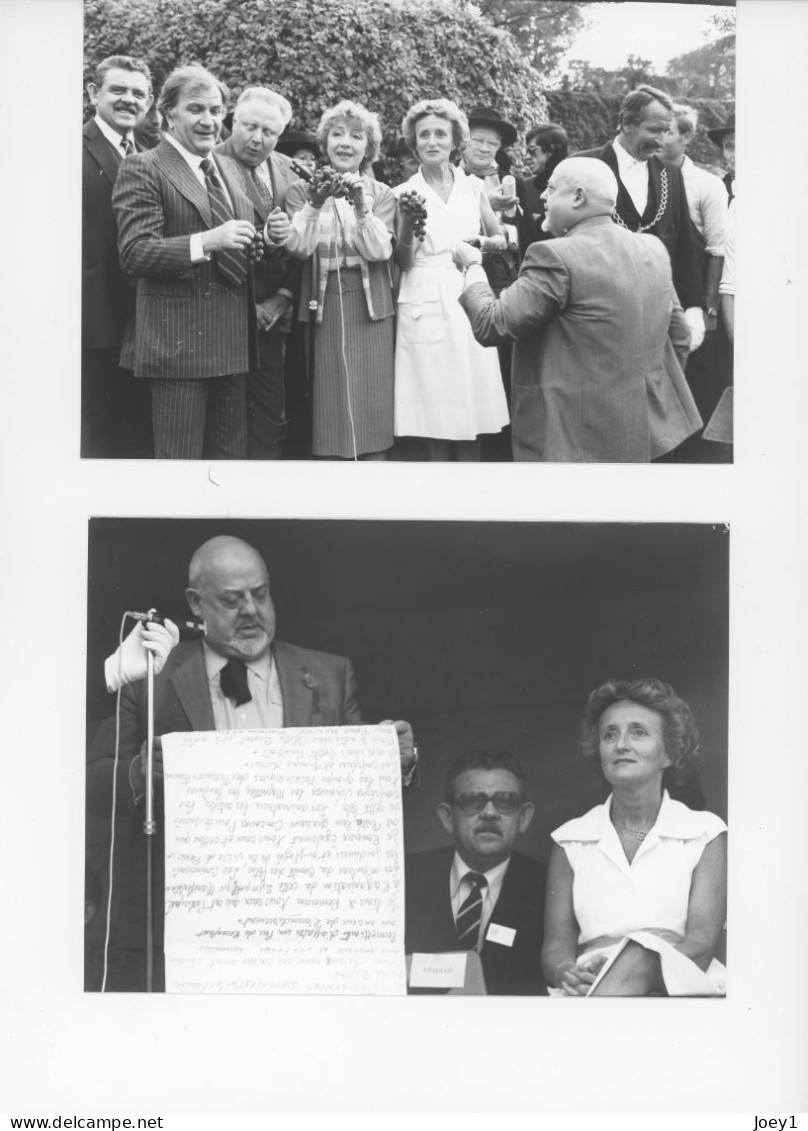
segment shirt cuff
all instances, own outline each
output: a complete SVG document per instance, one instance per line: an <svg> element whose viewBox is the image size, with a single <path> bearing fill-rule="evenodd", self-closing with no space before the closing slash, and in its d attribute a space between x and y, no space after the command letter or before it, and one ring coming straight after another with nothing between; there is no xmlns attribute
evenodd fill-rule
<svg viewBox="0 0 808 1131"><path fill-rule="evenodd" d="M210 254L206 254L203 249L202 242L202 233L195 233L190 236L190 257L193 264L210 260Z"/></svg>
<svg viewBox="0 0 808 1131"><path fill-rule="evenodd" d="M487 283L488 279L482 264L473 263L464 271L464 287L477 283Z"/></svg>

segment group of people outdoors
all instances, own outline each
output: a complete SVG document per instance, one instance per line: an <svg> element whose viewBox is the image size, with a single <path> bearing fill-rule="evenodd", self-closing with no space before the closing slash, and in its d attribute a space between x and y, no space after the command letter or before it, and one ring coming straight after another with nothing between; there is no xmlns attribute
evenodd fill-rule
<svg viewBox="0 0 808 1131"><path fill-rule="evenodd" d="M700 742L692 711L667 683L655 678L608 679L589 695L581 724L580 748L609 791L606 801L553 831L548 866L515 847L536 812L522 763L503 750L464 750L449 766L437 817L446 846L407 854L405 862L405 949L407 953L477 952L487 993L562 996L722 996L726 974L720 958L726 909L726 825L705 808L698 780ZM100 725L90 748L87 776L87 812L108 821L115 852L105 906L105 954L88 953L87 990L144 990L144 918L147 887L143 829L149 718L153 719L157 842L161 847L164 825L161 735L171 732L353 725L363 722L351 660L278 640L267 565L256 548L230 535L217 535L198 547L189 562L187 600L203 627L199 636L180 642L175 624L140 621L105 664L107 689L120 695L117 715ZM403 803L420 786L422 765L410 722L387 719L398 737ZM163 859L154 852L155 989L163 988ZM148 653L153 657L154 693L150 711L146 677ZM87 885L93 912L103 902L98 883ZM543 796L539 804L557 807L557 798Z"/></svg>
<svg viewBox="0 0 808 1131"><path fill-rule="evenodd" d="M395 458L402 442L429 460L647 462L653 459L706 459L702 434L732 372L719 355L719 305L730 186L692 164L685 151L697 125L692 113L651 87L639 87L624 99L615 140L571 158L564 126L542 122L526 132L530 175L513 178L508 148L517 142L517 128L492 107L463 108L443 96L416 101L401 121L402 143L392 152L404 178L391 187L381 164L382 123L371 109L347 99L325 109L313 134L289 130L294 107L270 87L245 88L228 116L226 85L201 66L181 66L167 77L155 104L164 128L152 148L141 148L137 133L154 99L147 62L117 55L101 61L88 91L95 115L84 126L83 456L266 459L291 455L288 438L311 405L310 457L347 460Z"/></svg>

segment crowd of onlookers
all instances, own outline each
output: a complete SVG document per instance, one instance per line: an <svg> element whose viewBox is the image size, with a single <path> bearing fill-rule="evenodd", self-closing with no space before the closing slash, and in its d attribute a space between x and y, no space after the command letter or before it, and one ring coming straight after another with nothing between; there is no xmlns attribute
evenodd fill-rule
<svg viewBox="0 0 808 1131"><path fill-rule="evenodd" d="M626 95L614 139L571 159L564 125L538 122L524 135L529 168L516 177L510 150L519 139L516 127L491 106L463 109L447 98L420 99L404 115L399 143L382 153L382 125L374 112L351 100L328 107L313 132L292 129L293 106L267 86L246 88L229 114L227 87L201 66L180 67L169 75L155 101L146 62L116 55L100 63L88 90L94 113L84 126L82 455L93 457L647 461L654 459L703 462L730 459L734 261L734 120L709 133L728 166L724 183L686 155L697 128L695 112L647 86Z"/></svg>

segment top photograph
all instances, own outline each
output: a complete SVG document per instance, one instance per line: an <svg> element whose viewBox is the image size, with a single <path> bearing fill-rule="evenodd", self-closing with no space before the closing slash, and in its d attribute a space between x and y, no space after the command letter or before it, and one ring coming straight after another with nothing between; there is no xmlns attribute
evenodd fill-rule
<svg viewBox="0 0 808 1131"><path fill-rule="evenodd" d="M732 464L735 231L735 7L730 4L492 0L245 0L85 0L82 197L81 458L94 459Z"/></svg>

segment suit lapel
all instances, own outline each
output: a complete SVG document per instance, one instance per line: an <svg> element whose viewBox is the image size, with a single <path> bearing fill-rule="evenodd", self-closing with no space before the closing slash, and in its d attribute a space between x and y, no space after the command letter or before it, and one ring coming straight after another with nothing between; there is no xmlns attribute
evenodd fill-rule
<svg viewBox="0 0 808 1131"><path fill-rule="evenodd" d="M314 696L317 685L310 673L307 680L306 672L291 655L287 645L276 640L271 648L276 662L283 703L284 726L310 726L315 715L314 708ZM312 688L309 683L315 684Z"/></svg>
<svg viewBox="0 0 808 1131"><path fill-rule="evenodd" d="M250 177L242 177L238 164L233 158L227 159L226 154L222 160L217 154L216 163L230 195L234 216L238 219L253 221L253 208L250 202L246 199L244 182Z"/></svg>
<svg viewBox="0 0 808 1131"><path fill-rule="evenodd" d="M102 133L95 122L91 120L84 128L84 144L111 184L115 183L122 158L122 154L117 154L111 144Z"/></svg>
<svg viewBox="0 0 808 1131"><path fill-rule="evenodd" d="M204 660L204 650L200 641L187 658L177 663L169 678L179 701L190 722L193 731L209 731L215 729L212 705L208 688L208 678Z"/></svg>
<svg viewBox="0 0 808 1131"><path fill-rule="evenodd" d="M157 164L161 171L177 190L183 196L196 208L209 228L214 225L207 192L197 179L187 162L169 141L162 141L155 150Z"/></svg>

